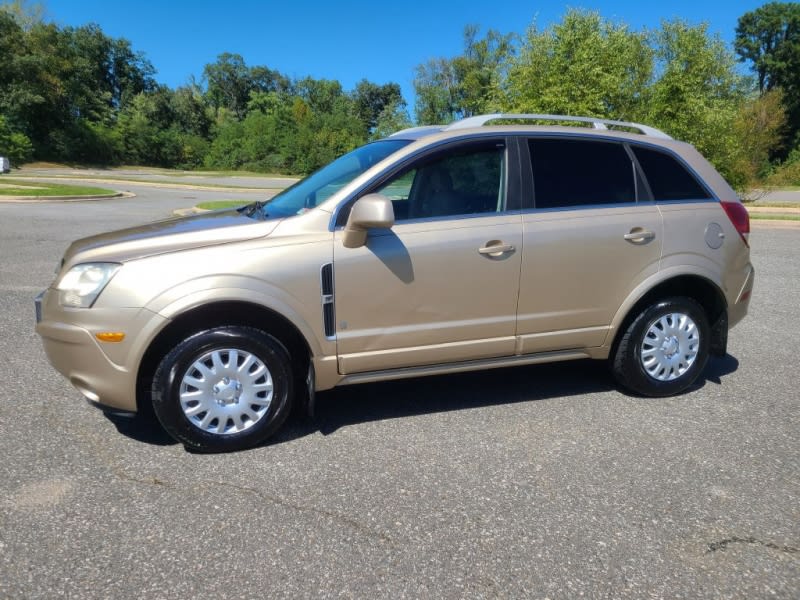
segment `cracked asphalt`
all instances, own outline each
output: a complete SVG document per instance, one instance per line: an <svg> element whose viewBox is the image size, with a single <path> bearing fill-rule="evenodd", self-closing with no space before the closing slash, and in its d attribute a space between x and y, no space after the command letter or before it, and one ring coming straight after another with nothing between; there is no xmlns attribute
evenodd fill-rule
<svg viewBox="0 0 800 600"><path fill-rule="evenodd" d="M655 400L630 397L615 390L602 363L565 363L344 388L319 395L317 419L294 422L268 446L229 455L193 455L144 422L110 419L91 407L48 365L33 329L33 297L51 282L54 268L70 239L167 216L173 209L214 197L214 193L141 188L134 199L62 204L0 205L0 454L0 598L260 598L264 597L423 598L797 598L800 591L800 487L798 366L800 230L754 226L752 242L757 281L749 317L731 332L728 357L712 360L701 384L681 397Z"/></svg>

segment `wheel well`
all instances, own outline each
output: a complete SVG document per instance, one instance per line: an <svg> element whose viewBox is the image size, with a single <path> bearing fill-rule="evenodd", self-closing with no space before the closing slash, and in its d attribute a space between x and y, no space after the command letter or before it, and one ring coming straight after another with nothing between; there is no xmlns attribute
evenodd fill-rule
<svg viewBox="0 0 800 600"><path fill-rule="evenodd" d="M711 347L713 353L724 353L727 337L727 303L723 294L715 284L700 276L686 275L673 278L660 283L646 293L628 312L625 318L616 332L610 355L613 357L620 339L630 324L641 312L646 307L661 299L677 296L690 297L702 306L706 314L712 333Z"/></svg>
<svg viewBox="0 0 800 600"><path fill-rule="evenodd" d="M293 324L280 314L260 305L246 302L228 301L204 305L177 316L161 331L151 343L142 358L137 375L137 406L140 411L146 411L150 409L149 398L153 375L162 358L182 340L197 332L225 325L235 325L255 327L264 331L278 339L288 351L295 377L304 376L312 354L309 346L303 335Z"/></svg>

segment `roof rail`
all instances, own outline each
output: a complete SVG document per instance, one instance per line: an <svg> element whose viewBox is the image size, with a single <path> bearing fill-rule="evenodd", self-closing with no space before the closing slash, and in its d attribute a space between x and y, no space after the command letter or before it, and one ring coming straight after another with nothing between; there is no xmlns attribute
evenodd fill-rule
<svg viewBox="0 0 800 600"><path fill-rule="evenodd" d="M571 121L591 124L594 129L607 130L609 126L624 127L637 130L643 134L654 137L665 139L673 139L669 135L655 128L637 123L588 117L561 115L493 113L495 114L480 115L467 118L452 123L443 130L454 130L481 126L492 120L531 120L554 121Z"/></svg>
<svg viewBox="0 0 800 600"><path fill-rule="evenodd" d="M424 126L412 127L401 130L394 133L387 137L402 137L406 136L417 137L422 137L433 133L437 133L443 130L444 126L438 125L431 126Z"/></svg>

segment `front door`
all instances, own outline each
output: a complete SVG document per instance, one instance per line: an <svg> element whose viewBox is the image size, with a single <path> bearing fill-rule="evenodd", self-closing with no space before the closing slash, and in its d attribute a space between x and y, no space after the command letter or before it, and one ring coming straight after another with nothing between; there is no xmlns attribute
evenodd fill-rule
<svg viewBox="0 0 800 600"><path fill-rule="evenodd" d="M397 221L391 230L371 230L365 246L354 249L344 248L339 230L334 238L335 324L340 373L345 374L513 355L515 350L516 318L522 248L522 221L520 211L507 211L506 146L500 139L459 144L420 159L371 191L391 197Z"/></svg>

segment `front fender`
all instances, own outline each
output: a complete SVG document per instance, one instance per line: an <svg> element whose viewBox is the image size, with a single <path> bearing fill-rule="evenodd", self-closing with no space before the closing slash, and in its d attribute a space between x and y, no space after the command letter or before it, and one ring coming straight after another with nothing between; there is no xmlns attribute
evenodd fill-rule
<svg viewBox="0 0 800 600"><path fill-rule="evenodd" d="M146 305L147 309L169 320L197 308L219 302L244 302L258 305L277 313L293 324L305 338L313 354L320 355L328 354L332 349L325 347L331 343L326 340L321 329L321 305L317 294L314 303L308 302L262 280L241 276L208 276L188 281L171 288L153 299ZM313 327L312 322L320 322L318 327Z"/></svg>

